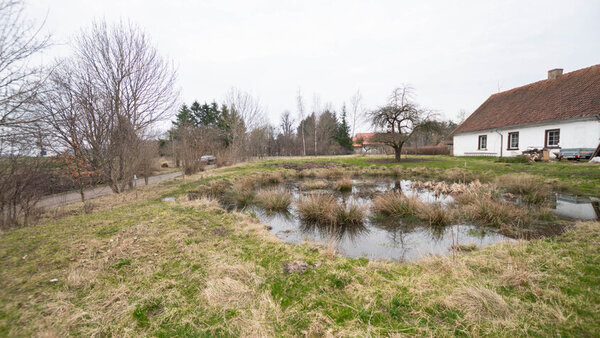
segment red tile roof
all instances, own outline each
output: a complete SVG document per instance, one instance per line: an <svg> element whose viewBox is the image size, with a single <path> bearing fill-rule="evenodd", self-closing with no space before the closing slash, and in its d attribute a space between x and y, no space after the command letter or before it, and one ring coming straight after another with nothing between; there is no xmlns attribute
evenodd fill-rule
<svg viewBox="0 0 600 338"><path fill-rule="evenodd" d="M374 133L357 133L352 139L354 148L355 147L360 147L366 145L370 145L379 144L375 142L370 142L370 138L374 136L376 134ZM362 144L358 144L356 140L361 139L363 140Z"/></svg>
<svg viewBox="0 0 600 338"><path fill-rule="evenodd" d="M472 114L460 125L456 128L453 134L539 122L583 117L600 114L600 64L590 67L567 73L553 80L544 80L492 95Z"/></svg>

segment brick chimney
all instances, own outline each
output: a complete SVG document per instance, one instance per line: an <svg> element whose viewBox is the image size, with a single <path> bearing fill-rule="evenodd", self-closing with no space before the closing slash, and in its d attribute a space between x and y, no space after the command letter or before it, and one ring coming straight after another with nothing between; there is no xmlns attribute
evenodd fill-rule
<svg viewBox="0 0 600 338"><path fill-rule="evenodd" d="M548 71L548 80L553 80L563 75L563 69L559 68L557 68Z"/></svg>

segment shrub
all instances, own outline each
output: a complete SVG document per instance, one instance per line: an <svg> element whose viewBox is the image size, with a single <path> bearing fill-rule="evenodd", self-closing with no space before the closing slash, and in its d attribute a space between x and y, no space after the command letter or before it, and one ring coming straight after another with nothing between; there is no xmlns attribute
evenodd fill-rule
<svg viewBox="0 0 600 338"><path fill-rule="evenodd" d="M265 209L269 211L283 211L287 210L292 200L292 195L288 191L282 190L262 190L257 193L256 200L258 204Z"/></svg>

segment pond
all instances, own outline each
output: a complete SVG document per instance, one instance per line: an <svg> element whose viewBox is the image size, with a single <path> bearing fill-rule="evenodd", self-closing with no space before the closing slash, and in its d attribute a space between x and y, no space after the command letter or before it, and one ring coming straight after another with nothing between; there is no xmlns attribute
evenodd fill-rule
<svg viewBox="0 0 600 338"><path fill-rule="evenodd" d="M276 236L290 243L300 244L306 239L334 247L343 255L356 258L361 257L399 261L411 261L430 254L449 255L457 245L474 245L481 247L500 241L512 239L488 229L466 224L456 224L444 227L434 227L423 224L410 223L398 218L388 218L383 220L367 217L363 225L347 226L335 226L304 222L300 219L295 201L304 195L322 192L331 192L331 190L315 190L305 191L301 190L298 183L285 183L284 187L293 193L295 199L286 213L268 213L256 206L250 207L262 223L269 225ZM447 204L452 201L452 197L443 195L437 196L427 190L421 191L412 189L412 182L407 180L395 181L375 181L353 180L352 192L346 193L335 194L341 203L355 203L369 207L372 195L391 190L401 190L406 196L417 196L422 202Z"/></svg>

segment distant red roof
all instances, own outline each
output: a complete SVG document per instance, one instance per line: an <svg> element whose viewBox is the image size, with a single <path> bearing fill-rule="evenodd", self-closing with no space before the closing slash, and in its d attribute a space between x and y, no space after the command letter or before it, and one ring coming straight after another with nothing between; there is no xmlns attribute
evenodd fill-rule
<svg viewBox="0 0 600 338"><path fill-rule="evenodd" d="M354 148L355 147L360 147L366 145L372 145L377 144L379 143L369 141L371 140L369 139L375 135L375 133L357 133L352 139ZM362 144L357 143L358 138L363 140Z"/></svg>
<svg viewBox="0 0 600 338"><path fill-rule="evenodd" d="M584 117L600 114L600 65L597 65L567 73L552 80L544 80L492 95L468 118L456 128L453 134L538 122Z"/></svg>

